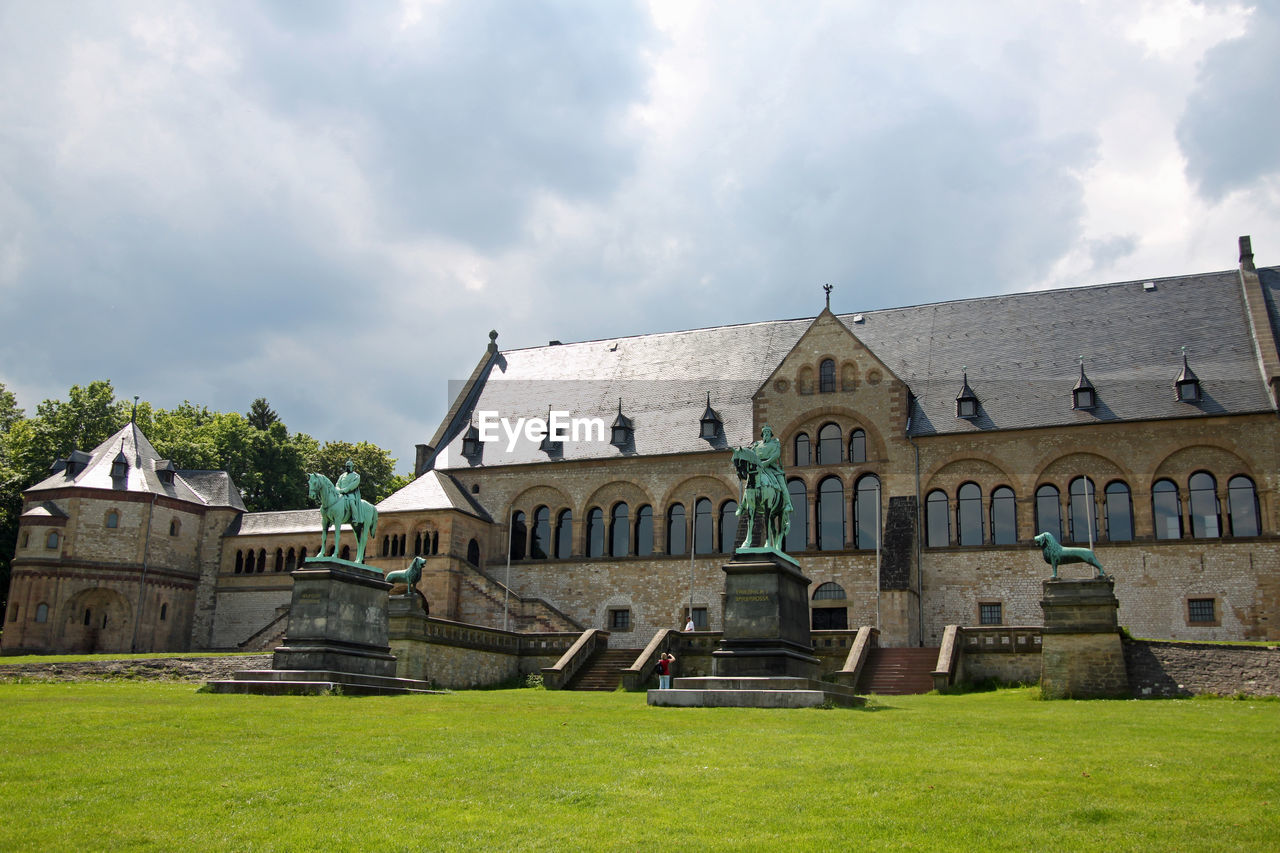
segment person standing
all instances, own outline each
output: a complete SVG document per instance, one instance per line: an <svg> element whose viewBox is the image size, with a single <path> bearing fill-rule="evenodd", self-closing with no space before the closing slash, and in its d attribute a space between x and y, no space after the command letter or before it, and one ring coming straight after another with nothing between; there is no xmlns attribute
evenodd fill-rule
<svg viewBox="0 0 1280 853"><path fill-rule="evenodd" d="M657 666L659 677L659 689L671 689L671 665L674 661L676 657L664 651L660 656Z"/></svg>

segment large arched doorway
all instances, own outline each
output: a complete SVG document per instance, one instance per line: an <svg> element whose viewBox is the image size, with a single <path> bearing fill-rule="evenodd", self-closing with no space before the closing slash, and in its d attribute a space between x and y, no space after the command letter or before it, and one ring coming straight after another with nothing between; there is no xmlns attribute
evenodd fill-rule
<svg viewBox="0 0 1280 853"><path fill-rule="evenodd" d="M133 623L132 607L121 594L111 589L96 587L77 592L63 606L62 620L63 638L62 647L73 653L127 652L131 650Z"/></svg>

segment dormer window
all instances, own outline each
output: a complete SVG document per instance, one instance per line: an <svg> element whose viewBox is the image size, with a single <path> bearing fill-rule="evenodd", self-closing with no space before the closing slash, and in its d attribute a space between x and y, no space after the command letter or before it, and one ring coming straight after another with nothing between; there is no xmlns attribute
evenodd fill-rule
<svg viewBox="0 0 1280 853"><path fill-rule="evenodd" d="M1175 401L1194 404L1199 403L1202 397L1199 379L1189 366L1186 353L1187 348L1183 347L1183 369L1175 380Z"/></svg>
<svg viewBox="0 0 1280 853"><path fill-rule="evenodd" d="M611 444L621 449L630 445L633 440L634 430L633 421L622 413L622 406L621 399L619 399L618 413L611 427Z"/></svg>
<svg viewBox="0 0 1280 853"><path fill-rule="evenodd" d="M1096 390L1086 375L1083 366L1083 359L1081 359L1080 368L1080 377L1073 390L1073 409L1088 411L1096 408Z"/></svg>
<svg viewBox="0 0 1280 853"><path fill-rule="evenodd" d="M473 461L480 456L483 444L480 439L478 428L473 424L468 427L468 429L464 436L462 444L462 455L468 459Z"/></svg>
<svg viewBox="0 0 1280 853"><path fill-rule="evenodd" d="M171 460L157 460L155 464L155 469L158 479L163 485L170 486L174 485L174 477L176 473L176 467Z"/></svg>
<svg viewBox="0 0 1280 853"><path fill-rule="evenodd" d="M979 400L967 381L967 371L965 371L962 388L956 399L957 418L972 420L978 418Z"/></svg>
<svg viewBox="0 0 1280 853"><path fill-rule="evenodd" d="M73 450L65 461L64 474L67 478L73 478L85 470L92 457L87 453L77 450Z"/></svg>
<svg viewBox="0 0 1280 853"><path fill-rule="evenodd" d="M710 400L710 394L708 391L706 408L700 420L700 437L707 441L714 441L721 430L723 425L722 421L718 413L711 407Z"/></svg>
<svg viewBox="0 0 1280 853"><path fill-rule="evenodd" d="M113 460L111 468L111 478L114 480L120 480L127 477L128 469L128 459L121 450Z"/></svg>
<svg viewBox="0 0 1280 853"><path fill-rule="evenodd" d="M563 452L563 441L555 440L553 437L551 412L549 410L547 418L547 431L540 443L540 450L549 457L561 456Z"/></svg>

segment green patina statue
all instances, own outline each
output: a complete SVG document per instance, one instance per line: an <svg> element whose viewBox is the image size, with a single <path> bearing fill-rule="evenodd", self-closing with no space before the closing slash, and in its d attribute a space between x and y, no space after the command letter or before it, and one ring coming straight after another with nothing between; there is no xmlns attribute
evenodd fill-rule
<svg viewBox="0 0 1280 853"><path fill-rule="evenodd" d="M783 545L790 526L792 507L783 469L780 463L781 447L770 426L764 425L761 439L746 447L733 451L732 459L737 475L744 485L736 515L747 517L747 535L736 550L741 552L766 551L784 554ZM764 516L764 542L756 547L752 541L757 513Z"/></svg>
<svg viewBox="0 0 1280 853"><path fill-rule="evenodd" d="M354 463L348 460L345 472L340 476L336 485L321 473L311 473L308 478L308 496L320 504L322 527L322 540L317 559L337 558L340 552L340 537L343 524L351 524L357 539L357 554L354 562L363 563L368 540L376 533L378 515L376 507L361 498L359 492L359 476L354 470ZM329 527L334 526L334 542L332 552L326 553Z"/></svg>
<svg viewBox="0 0 1280 853"><path fill-rule="evenodd" d="M1052 578L1058 579L1058 568L1060 564L1083 563L1093 566L1096 570L1096 578L1103 578L1108 577L1093 551L1087 548L1069 547L1062 546L1051 533L1046 531L1035 536L1033 541L1041 548L1044 561L1053 567Z"/></svg>

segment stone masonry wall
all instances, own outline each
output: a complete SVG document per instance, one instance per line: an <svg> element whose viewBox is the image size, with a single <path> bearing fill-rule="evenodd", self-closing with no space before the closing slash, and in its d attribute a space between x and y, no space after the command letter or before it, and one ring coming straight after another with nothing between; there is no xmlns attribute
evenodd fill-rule
<svg viewBox="0 0 1280 853"><path fill-rule="evenodd" d="M1233 646L1145 641L1125 641L1124 654L1131 690L1136 698L1154 698L1184 696L1199 694L1280 696L1280 647Z"/></svg>

